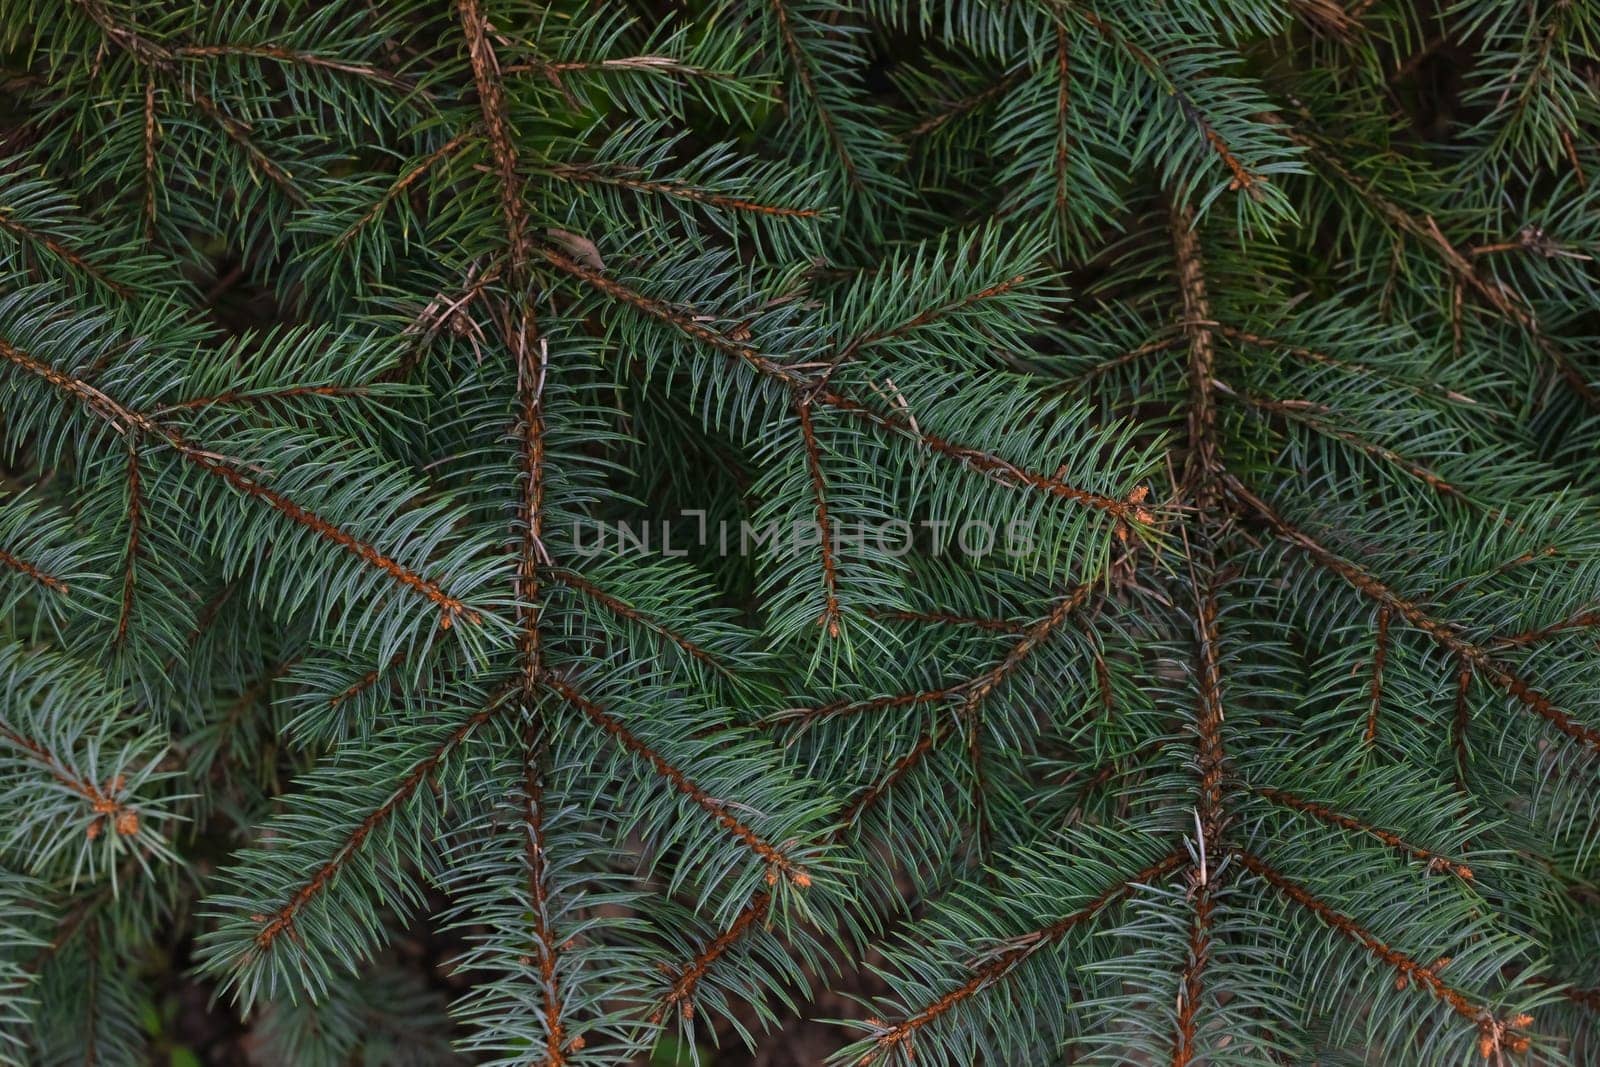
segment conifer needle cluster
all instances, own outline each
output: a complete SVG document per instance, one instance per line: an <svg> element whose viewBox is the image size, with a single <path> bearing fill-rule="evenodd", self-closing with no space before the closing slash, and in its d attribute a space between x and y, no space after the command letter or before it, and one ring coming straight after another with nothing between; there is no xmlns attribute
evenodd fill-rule
<svg viewBox="0 0 1600 1067"><path fill-rule="evenodd" d="M842 1064L1573 1065L1600 1060L1600 59L1600 6L1588 0L680 0L9 1L0 8L0 1054L3 1064L733 1064L748 1054Z"/></svg>

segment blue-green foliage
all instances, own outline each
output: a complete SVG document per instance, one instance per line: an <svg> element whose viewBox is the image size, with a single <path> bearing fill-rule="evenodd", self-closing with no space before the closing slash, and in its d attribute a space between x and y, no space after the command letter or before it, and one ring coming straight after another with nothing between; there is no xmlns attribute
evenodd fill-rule
<svg viewBox="0 0 1600 1067"><path fill-rule="evenodd" d="M1068 0L693 0L687 3L69 0L0 9L0 1064L185 1062L163 1000L180 981L235 1015L260 1063L623 1064L659 1049L764 1042L777 1026L826 1015L839 1064L1595 1063L1600 1002L1600 358L1600 120L1595 3Z"/></svg>

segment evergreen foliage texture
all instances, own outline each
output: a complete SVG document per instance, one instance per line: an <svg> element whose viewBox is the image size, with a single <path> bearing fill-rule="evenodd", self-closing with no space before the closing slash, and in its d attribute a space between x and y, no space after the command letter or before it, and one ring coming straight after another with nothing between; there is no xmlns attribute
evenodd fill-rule
<svg viewBox="0 0 1600 1067"><path fill-rule="evenodd" d="M785 1062L857 1064L1576 1065L1600 1063L1600 272L1600 5L1590 0L615 0L58 0L0 1L0 1063L569 1064Z"/></svg>

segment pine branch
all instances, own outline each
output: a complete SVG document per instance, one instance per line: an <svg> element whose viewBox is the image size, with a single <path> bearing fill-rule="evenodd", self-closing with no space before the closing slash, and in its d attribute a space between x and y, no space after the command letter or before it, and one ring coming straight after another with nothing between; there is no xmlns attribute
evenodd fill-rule
<svg viewBox="0 0 1600 1067"><path fill-rule="evenodd" d="M1551 637L1576 630L1600 627L1600 610L1582 610L1554 623L1494 639L1493 643L1494 647L1501 648L1523 647L1541 642Z"/></svg>
<svg viewBox="0 0 1600 1067"><path fill-rule="evenodd" d="M267 59L285 64L328 70L351 75L409 93L416 91L415 87L402 77L369 64L350 61L270 44L255 44L223 43L221 44L185 45L172 50L170 54L181 59L240 57Z"/></svg>
<svg viewBox="0 0 1600 1067"><path fill-rule="evenodd" d="M26 242L44 249L51 255L122 297L131 299L134 295L133 289L111 277L103 267L50 234L34 229L15 217L11 209L0 207L0 227Z"/></svg>
<svg viewBox="0 0 1600 1067"><path fill-rule="evenodd" d="M786 206L718 193L678 181L651 181L621 173L618 168L589 164L585 165L560 165L551 167L546 171L553 177L574 183L606 185L698 203L724 210L766 217L812 219L820 218L826 213L820 208Z"/></svg>
<svg viewBox="0 0 1600 1067"><path fill-rule="evenodd" d="M1188 94L1182 90L1157 58L1131 41L1126 33L1114 27L1096 12L1074 10L1073 14L1094 29L1109 42L1121 50L1149 74L1177 104L1180 110L1202 135L1210 148L1231 174L1230 191L1242 190L1254 200L1260 201L1263 196L1260 188L1267 180L1265 176L1252 170L1236 156L1225 138L1219 133L1214 124Z"/></svg>
<svg viewBox="0 0 1600 1067"><path fill-rule="evenodd" d="M1057 599L1047 615L1024 630L1020 638L1001 660L979 674L938 689L915 691L855 702L843 701L811 708L792 709L772 717L768 722L806 726L833 718L854 716L884 710L942 702L955 698L962 699L957 713L963 720L972 718L995 689L1023 663L1067 617L1080 608L1097 588L1097 581L1091 580L1076 587L1068 594Z"/></svg>
<svg viewBox="0 0 1600 1067"><path fill-rule="evenodd" d="M410 166L395 179L380 198L365 211L361 217L335 239L334 246L343 249L351 240L382 215L385 210L431 171L437 165L453 156L472 140L477 131L469 129L457 133L442 145Z"/></svg>
<svg viewBox="0 0 1600 1067"><path fill-rule="evenodd" d="M1467 770L1470 759L1468 743L1468 732L1470 716L1469 695L1473 674L1470 662L1463 658L1458 670L1452 731L1452 740L1455 756L1457 787L1464 793L1468 792Z"/></svg>
<svg viewBox="0 0 1600 1067"><path fill-rule="evenodd" d="M738 358L765 376L796 389L809 388L809 400L899 436L903 435L952 460L977 471L1006 486L1025 487L1102 510L1125 522L1149 522L1148 514L1133 501L1122 501L1073 486L1052 477L1030 471L984 450L968 447L920 429L903 416L883 413L832 389L817 387L816 381L764 356L752 346L704 325L699 317L650 298L622 284L552 248L541 246L537 252L556 268L588 284L598 292L672 326L692 338L724 354Z"/></svg>
<svg viewBox="0 0 1600 1067"><path fill-rule="evenodd" d="M949 102L944 109L924 119L907 132L906 137L910 140L928 136L957 118L976 110L1006 94L1022 80L1022 72L1018 71L1004 77L976 93Z"/></svg>
<svg viewBox="0 0 1600 1067"><path fill-rule="evenodd" d="M861 790L846 804L839 817L839 821L845 825L851 825L858 821L864 812L875 805L900 781L913 771L928 754L936 748L954 727L954 719L940 719L928 730L923 733L907 753L894 762L886 774L880 780Z"/></svg>
<svg viewBox="0 0 1600 1067"><path fill-rule="evenodd" d="M1413 382L1397 378L1369 365L1345 360L1302 346L1221 324L1213 326L1217 333L1232 340L1273 351L1279 351L1304 361L1337 368L1364 377L1370 377L1421 396L1430 396L1465 405L1478 405L1477 401L1471 397L1430 382Z"/></svg>
<svg viewBox="0 0 1600 1067"><path fill-rule="evenodd" d="M836 120L820 95L815 81L810 59L799 45L790 22L790 13L785 0L769 0L777 22L782 47L803 91L815 109L819 121L850 186L859 188L860 180L856 164L841 134Z"/></svg>
<svg viewBox="0 0 1600 1067"><path fill-rule="evenodd" d="M71 0L100 30L108 43L129 54L137 64L173 83L184 98L222 130L225 136L243 151L254 167L281 189L296 206L306 206L305 198L286 171L269 157L255 142L247 125L223 111L219 105L179 72L177 53L118 22L107 7L98 0Z"/></svg>
<svg viewBox="0 0 1600 1067"><path fill-rule="evenodd" d="M660 1022L663 1014L677 1008L683 1019L691 1020L694 1014L693 999L699 984L714 964L763 922L770 908L771 894L764 890L756 893L749 903L737 914L731 923L710 940L704 949L699 952L676 973L668 992L660 1006L651 1016L652 1023Z"/></svg>
<svg viewBox="0 0 1600 1067"><path fill-rule="evenodd" d="M1224 783L1229 775L1221 729L1224 721L1216 596L1209 584L1202 587L1195 578L1191 561L1191 582L1196 603L1195 638L1195 676L1197 695L1195 767L1198 773L1198 800L1195 812L1197 839L1192 849L1189 877L1193 908L1189 926L1187 959L1181 976L1173 1064L1177 1067L1190 1064L1196 1054L1196 1018L1204 991L1204 975L1211 957L1214 896L1221 872L1211 865L1210 856L1226 848L1227 813L1224 807Z"/></svg>
<svg viewBox="0 0 1600 1067"><path fill-rule="evenodd" d="M1318 414L1332 414L1328 408L1301 400L1275 400L1243 394L1218 382L1219 390L1224 397L1236 398L1257 411L1274 414L1320 434L1346 444L1358 451L1399 470L1436 493L1471 507L1478 507L1477 502L1425 466L1385 446L1329 424L1317 418Z"/></svg>
<svg viewBox="0 0 1600 1067"><path fill-rule="evenodd" d="M359 679L327 700L328 708L336 708L366 691L378 682L383 675L383 669L374 668L362 675ZM405 662L404 654L398 653L388 661L387 668L393 670Z"/></svg>
<svg viewBox="0 0 1600 1067"><path fill-rule="evenodd" d="M1185 458L1184 481L1186 490L1195 495L1202 509L1208 508L1215 495L1214 479L1223 466L1216 442L1216 419L1211 397L1215 355L1211 326L1212 316L1193 212L1175 207L1171 210L1170 225L1184 310L1183 326L1188 339L1189 401L1187 411L1189 450Z"/></svg>
<svg viewBox="0 0 1600 1067"><path fill-rule="evenodd" d="M700 316L680 310L611 279L598 270L578 262L563 252L548 246L539 246L537 253L559 270L583 282L603 295L633 308L646 316L667 324L713 349L743 361L762 374L789 386L808 385L808 379L792 370L764 356L750 345L704 325Z"/></svg>
<svg viewBox="0 0 1600 1067"><path fill-rule="evenodd" d="M1057 75L1056 126L1055 150L1053 159L1054 179L1054 206L1056 218L1067 219L1070 190L1069 156L1073 141L1067 132L1071 109L1071 58L1069 42L1064 25L1058 21L1054 27L1055 45L1055 62Z"/></svg>
<svg viewBox="0 0 1600 1067"><path fill-rule="evenodd" d="M812 424L809 399L802 397L795 406L801 430L807 469L815 499L815 519L819 534L818 547L820 555L825 607L817 622L829 638L838 639L841 633L838 591L837 565L833 550L833 531L829 519L826 483L821 465L821 453Z"/></svg>
<svg viewBox="0 0 1600 1067"><path fill-rule="evenodd" d="M890 610L868 607L864 612L871 617L880 620L900 621L973 628L994 633L1020 634L1026 631L1026 625L1011 620L968 616L938 612L924 612L905 610Z"/></svg>
<svg viewBox="0 0 1600 1067"><path fill-rule="evenodd" d="M568 1048L563 1021L564 999L557 973L560 943L549 918L544 810L543 765L545 757L543 732L545 725L542 715L534 714L523 730L523 817L526 840L524 851L540 978L544 987L544 1007L546 1034L544 1067L564 1067Z"/></svg>
<svg viewBox="0 0 1600 1067"><path fill-rule="evenodd" d="M1087 383L1116 369L1136 362L1151 354L1170 350L1181 345L1187 346L1189 342L1186 336L1182 339L1176 338L1157 339L1138 346L1128 351L1101 361L1088 369L1082 376L1082 380Z"/></svg>
<svg viewBox="0 0 1600 1067"><path fill-rule="evenodd" d="M157 150L161 132L156 111L156 84L153 75L145 78L144 125L145 232L146 239L151 240L154 235L157 213L157 191L159 184L157 169Z"/></svg>
<svg viewBox="0 0 1600 1067"><path fill-rule="evenodd" d="M1072 501L1108 513L1124 523L1152 521L1149 515L1134 499L1119 500L1073 486L1056 478L1028 470L989 452L944 439L938 435L918 428L904 416L880 412L835 391L822 388L813 394L813 400L891 433L911 438L936 453L978 472L1003 485L1033 490Z"/></svg>
<svg viewBox="0 0 1600 1067"><path fill-rule="evenodd" d="M175 411L195 411L217 406L234 405L262 406L276 402L308 397L333 398L360 398L368 396L372 390L372 384L346 385L296 386L266 389L231 389L215 394L191 398L162 408L153 414L157 417Z"/></svg>
<svg viewBox="0 0 1600 1067"><path fill-rule="evenodd" d="M119 796L124 784L120 776L102 786L73 770L44 744L23 734L4 720L0 720L0 739L12 745L47 772L53 780L85 801L94 817L87 827L86 836L93 841L108 825L121 838L139 834L140 818L137 808L123 804Z"/></svg>
<svg viewBox="0 0 1600 1067"><path fill-rule="evenodd" d="M1305 401L1274 400L1237 392L1223 383L1216 382L1217 388L1223 395L1238 399L1254 410L1275 415L1307 427L1322 436L1338 440L1379 461L1391 465L1436 493L1472 507L1479 506L1471 497L1424 465L1408 458L1387 447L1366 439L1355 433L1337 428L1317 416L1334 414L1331 409Z"/></svg>
<svg viewBox="0 0 1600 1067"><path fill-rule="evenodd" d="M1178 998L1179 1005L1176 1026L1177 1033L1172 1062L1174 1067L1187 1067L1199 1052L1195 1020L1201 998L1204 991L1203 976L1211 954L1213 913L1216 907L1210 888L1202 883L1194 889L1193 911L1188 934L1188 960L1181 976Z"/></svg>
<svg viewBox="0 0 1600 1067"><path fill-rule="evenodd" d="M1541 352L1549 359L1569 388L1590 408L1600 412L1600 394L1542 331L1533 311L1522 297L1498 280L1483 278L1468 257L1449 241L1431 216L1415 217L1359 179L1327 149L1303 133L1289 131L1291 139L1308 149L1313 158L1320 161L1383 218L1433 252L1462 289L1471 290L1492 310L1527 332Z"/></svg>
<svg viewBox="0 0 1600 1067"><path fill-rule="evenodd" d="M139 554L143 506L137 438L130 438L127 465L127 489L129 502L127 511L128 533L125 546L120 606L115 637L116 645L122 645L126 640L134 605L137 563Z"/></svg>

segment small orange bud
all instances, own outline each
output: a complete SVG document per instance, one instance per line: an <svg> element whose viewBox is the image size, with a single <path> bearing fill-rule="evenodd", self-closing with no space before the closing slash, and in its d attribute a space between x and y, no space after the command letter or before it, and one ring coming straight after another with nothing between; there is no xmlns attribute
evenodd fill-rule
<svg viewBox="0 0 1600 1067"><path fill-rule="evenodd" d="M567 1046L569 1051L575 1052L580 1051L586 1046L586 1041L581 1035L573 1038Z"/></svg>
<svg viewBox="0 0 1600 1067"><path fill-rule="evenodd" d="M797 871L792 876L792 883L801 888L808 888L813 883L807 873L803 871Z"/></svg>
<svg viewBox="0 0 1600 1067"><path fill-rule="evenodd" d="M115 828L117 833L122 836L132 836L138 833L140 825L138 813L130 809L123 809L115 818Z"/></svg>
<svg viewBox="0 0 1600 1067"><path fill-rule="evenodd" d="M86 827L86 837L92 841L99 837L102 827L102 818L97 817Z"/></svg>

